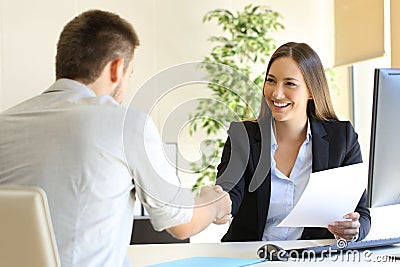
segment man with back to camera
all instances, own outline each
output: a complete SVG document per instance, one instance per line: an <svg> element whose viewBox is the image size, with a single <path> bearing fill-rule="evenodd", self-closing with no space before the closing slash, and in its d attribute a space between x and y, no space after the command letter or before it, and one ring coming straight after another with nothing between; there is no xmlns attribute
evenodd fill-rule
<svg viewBox="0 0 400 267"><path fill-rule="evenodd" d="M177 177L160 151L161 141L155 126L147 116L133 109L129 110L129 118L136 118L126 123L124 119L127 109L120 105L125 96L133 66L134 49L140 44L135 31L129 23L115 14L98 10L91 10L81 14L69 22L62 31L57 45L56 68L56 82L41 94L26 101L0 114L0 185L30 185L42 187L47 195L62 267L75 266L130 266L126 252L130 241L133 218L134 190L150 215L155 230L166 230L175 237L183 239L198 233L211 223L226 223L230 217L231 202L228 195L217 186L202 188L199 196L195 197L175 186ZM160 184L170 186L171 190L160 190ZM159 173L165 174L159 179ZM151 156L151 161L144 153ZM130 141L124 144L123 139ZM135 186L132 181L132 172Z"/></svg>

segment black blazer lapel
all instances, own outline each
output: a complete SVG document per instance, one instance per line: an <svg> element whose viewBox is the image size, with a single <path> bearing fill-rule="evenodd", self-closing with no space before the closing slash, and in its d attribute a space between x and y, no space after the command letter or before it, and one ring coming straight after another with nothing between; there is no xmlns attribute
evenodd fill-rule
<svg viewBox="0 0 400 267"><path fill-rule="evenodd" d="M312 171L315 172L323 170L328 169L329 155L329 142L323 138L328 135L327 134L321 122L314 120L310 120L311 125L312 139L312 154L313 152L312 161L313 159L312 166Z"/></svg>

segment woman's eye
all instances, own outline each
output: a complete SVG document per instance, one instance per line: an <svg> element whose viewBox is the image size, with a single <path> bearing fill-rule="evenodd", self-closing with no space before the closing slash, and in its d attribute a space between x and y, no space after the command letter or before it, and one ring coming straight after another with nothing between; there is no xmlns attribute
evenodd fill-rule
<svg viewBox="0 0 400 267"><path fill-rule="evenodd" d="M296 84L291 82L287 82L286 85L292 87L298 86Z"/></svg>
<svg viewBox="0 0 400 267"><path fill-rule="evenodd" d="M268 78L267 77L266 82L270 83L274 83L274 79L270 78Z"/></svg>

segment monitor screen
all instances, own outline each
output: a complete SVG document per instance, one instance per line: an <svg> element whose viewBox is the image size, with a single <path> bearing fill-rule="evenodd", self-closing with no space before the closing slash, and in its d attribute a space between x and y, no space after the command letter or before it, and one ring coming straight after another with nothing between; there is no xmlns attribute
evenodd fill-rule
<svg viewBox="0 0 400 267"><path fill-rule="evenodd" d="M370 154L368 186L369 203L370 207L376 207L389 205L400 204L400 69L376 69L375 72L371 131Z"/></svg>

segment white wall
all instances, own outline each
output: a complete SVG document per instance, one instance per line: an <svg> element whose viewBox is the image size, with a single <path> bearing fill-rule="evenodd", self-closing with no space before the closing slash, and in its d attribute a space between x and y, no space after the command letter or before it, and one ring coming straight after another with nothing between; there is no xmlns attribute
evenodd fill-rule
<svg viewBox="0 0 400 267"><path fill-rule="evenodd" d="M370 136L371 132L372 110L373 97L374 77L374 72L375 68L390 68L390 55L385 57L379 58L357 63L353 65L354 74L354 107L355 111L354 118L354 126L356 131L359 135L359 142L361 147L363 159L367 163L369 159Z"/></svg>
<svg viewBox="0 0 400 267"><path fill-rule="evenodd" d="M54 61L56 49L56 43L63 26L76 15L85 10L92 8L97 8L116 12L133 24L141 41L141 45L137 51L135 62L136 67L134 77L132 81L132 87L137 88L147 79L160 70L169 66L187 61L198 60L207 52L206 38L212 31L210 26L200 27L202 15L208 10L218 7L210 0L205 1L165 0L125 1L89 0L85 1L73 0L63 0L59 1L45 0L32 1L28 0L1 0L0 5L0 27L1 37L0 42L2 71L0 88L1 96L1 110L6 109L42 91L54 81ZM219 1L223 3L229 1Z"/></svg>
<svg viewBox="0 0 400 267"><path fill-rule="evenodd" d="M241 8L251 2L252 3L265 5L280 13L283 17L283 21L286 27L285 31L277 33L275 36L278 45L291 41L298 42L306 42L318 53L325 67L329 67L333 65L334 53L334 0L299 0L295 1L289 0L256 0L252 1L244 0L236 0L232 2L235 9Z"/></svg>
<svg viewBox="0 0 400 267"><path fill-rule="evenodd" d="M141 40L141 45L136 53L135 63L136 67L132 83L133 92L147 79L161 70L174 65L190 61L200 60L210 51L211 45L207 40L209 36L220 33L218 27L212 23L202 24L202 17L206 12L216 8L238 9L251 2L265 4L282 13L286 30L276 35L279 44L289 41L302 41L307 42L317 50L327 67L332 64L333 24L333 0L326 1L312 0L293 1L289 0L250 1L238 0L222 0L218 1L208 0L199 1L177 0L148 0L144 1L134 0L129 1L123 0L110 1L104 0L89 0L85 1L73 0L39 0L35 1L25 0L0 0L0 11L0 52L1 67L0 80L0 110L6 109L42 91L54 81L54 63L56 44L59 34L66 22L79 13L90 8L98 8L117 12L132 23L136 29Z"/></svg>
<svg viewBox="0 0 400 267"><path fill-rule="evenodd" d="M74 5L66 4L69 2L43 1L18 1L2 0L0 13L1 21L1 83L0 87L2 110L3 110L15 104L44 90L50 83L53 79L53 69L55 53L55 43L57 39L57 35L61 27L68 19L74 15Z"/></svg>

